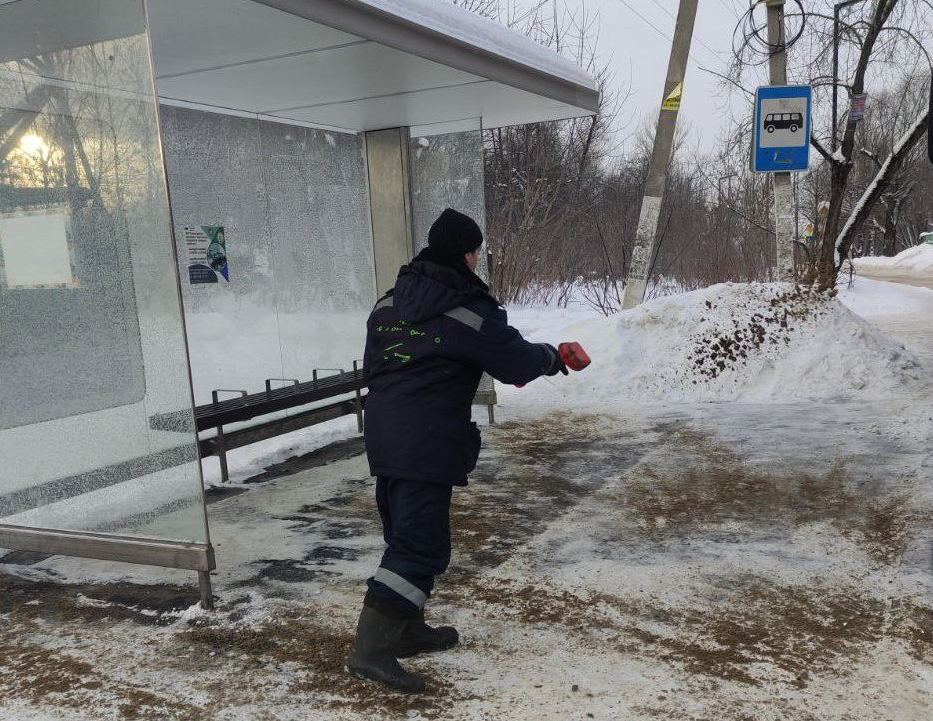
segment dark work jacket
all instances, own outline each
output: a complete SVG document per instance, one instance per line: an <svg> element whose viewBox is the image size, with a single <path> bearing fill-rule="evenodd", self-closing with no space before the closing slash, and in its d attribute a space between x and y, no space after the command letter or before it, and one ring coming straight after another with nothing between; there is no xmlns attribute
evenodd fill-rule
<svg viewBox="0 0 933 721"><path fill-rule="evenodd" d="M372 475L454 485L466 485L468 473L475 467L480 447L480 432L471 419L471 405L483 371L508 384L525 384L553 369L555 353L548 345L528 343L517 330L508 325L506 312L465 265L460 269L418 259L400 269L395 288L377 302L368 320L364 371L369 390L366 402L365 443Z"/></svg>

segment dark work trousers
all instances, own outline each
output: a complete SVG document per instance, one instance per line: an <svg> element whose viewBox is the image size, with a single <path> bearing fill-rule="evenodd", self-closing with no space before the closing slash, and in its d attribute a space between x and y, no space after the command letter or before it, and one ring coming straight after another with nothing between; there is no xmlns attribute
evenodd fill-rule
<svg viewBox="0 0 933 721"><path fill-rule="evenodd" d="M450 485L384 477L377 477L376 498L387 546L376 574L368 580L368 587L377 596L390 602L406 617L414 616L422 609L434 586L435 577L447 569L451 558L450 509L452 490Z"/></svg>

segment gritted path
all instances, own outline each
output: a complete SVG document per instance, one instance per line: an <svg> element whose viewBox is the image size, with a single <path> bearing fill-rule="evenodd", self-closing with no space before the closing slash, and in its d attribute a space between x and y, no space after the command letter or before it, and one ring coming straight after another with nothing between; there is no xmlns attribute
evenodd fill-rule
<svg viewBox="0 0 933 721"><path fill-rule="evenodd" d="M193 589L148 576L145 568L120 584L68 586L60 581L19 580L1 612L0 718L102 719L397 719L720 719L724 721L888 718L903 721L928 717L933 699L933 594L929 578L930 494L924 495L922 453L882 425L890 409L866 404L657 406L604 415L554 414L486 429L487 448L468 488L456 490L453 510L454 560L431 605L431 615L462 628L465 644L452 652L411 662L428 679L429 693L420 699L387 695L342 673L365 578L377 562L381 545L365 459L348 448L322 467L296 457L265 474L273 480L211 504L212 532L218 547L218 613L178 613L197 598ZM51 559L29 569L34 577L75 574L80 565Z"/></svg>

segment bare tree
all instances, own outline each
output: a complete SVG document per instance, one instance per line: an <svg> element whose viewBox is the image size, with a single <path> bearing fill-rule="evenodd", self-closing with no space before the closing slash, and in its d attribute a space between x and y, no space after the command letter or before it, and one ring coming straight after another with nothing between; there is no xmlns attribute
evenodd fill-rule
<svg viewBox="0 0 933 721"><path fill-rule="evenodd" d="M880 157L871 181L855 204L849 201L853 168L860 153L860 117L847 112L848 103L842 102L843 113L837 128L827 113L834 91L851 100L873 88L876 93L885 87L914 86L924 82L932 66L928 50L933 34L929 18L931 7L928 0L867 0L843 10L839 38L840 78L834 82L832 67L833 31L832 2L825 0L807 5L804 14L789 13L790 22L797 22L797 41L788 48L789 76L814 86L814 130L810 139L825 169L827 213L803 279L825 289L833 286L840 268L862 226L897 175L924 134L924 124L929 111L928 104L911 115L904 106L896 115L904 130L892 141L888 155ZM750 40L760 28L751 22L744 41L737 44L737 57L728 77L730 82L748 91L747 83L761 77L762 54L756 56L754 43Z"/></svg>

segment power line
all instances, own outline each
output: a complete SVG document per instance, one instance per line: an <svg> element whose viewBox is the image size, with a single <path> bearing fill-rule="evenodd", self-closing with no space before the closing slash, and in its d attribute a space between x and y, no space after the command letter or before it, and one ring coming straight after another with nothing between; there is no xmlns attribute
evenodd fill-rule
<svg viewBox="0 0 933 721"><path fill-rule="evenodd" d="M644 22L656 31L660 35L670 42L673 42L672 37L663 31L625 0L618 0L628 8ZM694 33L693 38L708 51L712 53L720 62L722 58L719 53L704 42ZM660 8L672 18L676 21L676 17L672 14L655 0L651 1Z"/></svg>
<svg viewBox="0 0 933 721"><path fill-rule="evenodd" d="M694 32L692 37L701 45L713 54L718 56L725 53L724 52L715 50L707 44ZM676 21L676 16L671 13L670 10L656 0L651 0L652 3L659 8L672 19ZM718 1L723 2L723 0Z"/></svg>
<svg viewBox="0 0 933 721"><path fill-rule="evenodd" d="M662 5L656 0L650 0L671 18L676 20L676 18L667 8Z"/></svg>
<svg viewBox="0 0 933 721"><path fill-rule="evenodd" d="M740 20L740 16L731 3L727 4L726 0L718 0L720 4L730 12L736 20Z"/></svg>
<svg viewBox="0 0 933 721"><path fill-rule="evenodd" d="M664 32L632 6L625 0L618 0L628 8L643 21L656 31L656 32L667 40L671 42L673 41L671 37Z"/></svg>

